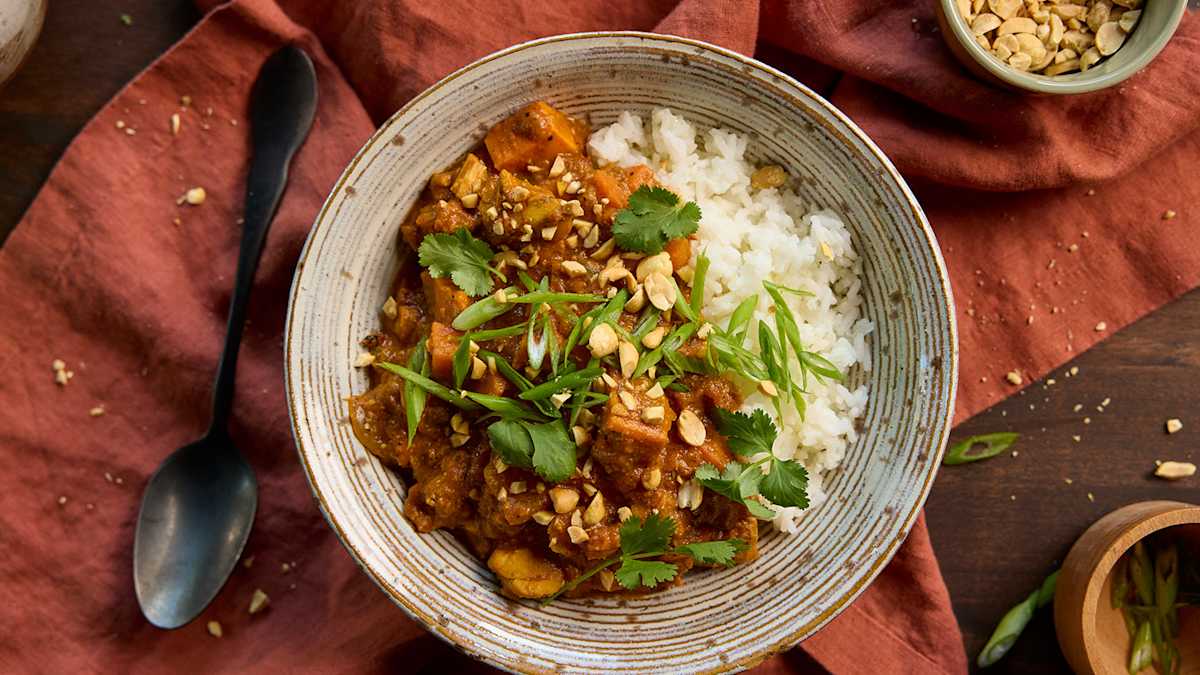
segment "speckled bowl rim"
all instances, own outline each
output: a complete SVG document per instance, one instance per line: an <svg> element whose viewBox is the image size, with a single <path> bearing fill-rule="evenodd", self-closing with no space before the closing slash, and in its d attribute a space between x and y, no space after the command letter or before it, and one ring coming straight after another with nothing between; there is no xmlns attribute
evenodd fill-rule
<svg viewBox="0 0 1200 675"><path fill-rule="evenodd" d="M975 41L974 36L955 6L955 0L937 0L944 19L943 24L949 26L954 38L976 63L990 74L1008 85L1024 90L1045 94L1080 94L1107 88L1124 81L1144 68L1165 48L1177 29L1187 8L1188 0L1147 0L1155 2L1175 2L1174 13L1171 17L1168 30L1164 31L1148 46L1135 56L1108 71L1089 74L1067 80L1054 77L1018 71L1001 63Z"/></svg>
<svg viewBox="0 0 1200 675"><path fill-rule="evenodd" d="M958 380L959 343L954 299L946 265L935 235L912 191L888 158L866 134L842 112L814 91L785 73L755 59L707 42L678 36L638 31L601 31L555 35L520 43L483 57L451 73L410 100L379 127L358 152L338 179L314 221L299 258L290 291L284 334L284 383L292 429L299 459L319 510L360 569L399 607L428 631L467 656L479 659L480 655L467 650L432 616L424 614L365 562L365 558L349 541L341 525L330 510L308 462L298 422L297 395L293 389L291 368L294 309L301 291L300 282L318 228L325 224L326 213L360 162L381 142L387 143L383 134L398 119L428 96L480 66L547 43L604 38L635 38L670 42L712 52L770 76L798 90L812 102L840 121L869 151L900 190L920 231L946 302L940 309L944 314L942 319L949 330L949 385L944 418L937 436L927 439L933 460L909 512L904 514L899 535L872 560L865 574L815 618L750 656L703 672L710 673L736 672L750 668L781 652L788 650L826 625L862 594L905 542L928 496L941 463L953 419ZM512 673L512 665L484 655L481 661ZM791 93L779 90L778 95L795 100Z"/></svg>

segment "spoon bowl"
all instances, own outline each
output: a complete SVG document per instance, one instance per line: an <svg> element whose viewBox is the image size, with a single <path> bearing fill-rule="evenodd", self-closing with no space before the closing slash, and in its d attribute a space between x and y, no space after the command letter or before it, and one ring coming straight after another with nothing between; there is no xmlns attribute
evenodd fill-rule
<svg viewBox="0 0 1200 675"><path fill-rule="evenodd" d="M212 601L235 566L251 530L257 507L257 483L252 470L226 433L220 432L205 437L176 451L160 466L147 485L143 503L157 504L158 508L142 509L138 522L134 553L136 595L146 617L156 627L171 629L184 625ZM202 537L197 533L221 533L221 537Z"/></svg>

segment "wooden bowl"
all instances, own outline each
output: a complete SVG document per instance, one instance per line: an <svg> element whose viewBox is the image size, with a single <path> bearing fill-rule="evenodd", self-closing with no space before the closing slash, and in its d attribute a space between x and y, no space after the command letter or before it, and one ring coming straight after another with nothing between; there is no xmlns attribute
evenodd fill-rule
<svg viewBox="0 0 1200 675"><path fill-rule="evenodd" d="M1175 528L1182 555L1200 556L1200 507L1176 501L1147 501L1129 505L1108 514L1095 523L1077 540L1063 563L1054 602L1055 624L1060 647L1075 672L1081 675L1125 675L1131 643L1121 611L1112 607L1110 597L1113 568L1122 555L1141 539L1167 528ZM1180 636L1176 643L1180 650L1183 675L1200 675L1200 608L1189 608L1180 611ZM1152 668L1142 672L1159 672Z"/></svg>
<svg viewBox="0 0 1200 675"><path fill-rule="evenodd" d="M910 190L885 156L844 114L790 77L751 58L694 40L641 33L591 33L549 37L510 48L458 70L408 103L371 138L337 181L308 238L292 288L285 350L290 410L300 458L321 510L362 568L410 615L467 653L507 670L597 675L634 672L691 673L743 670L813 634L862 593L904 540L932 484L953 410L957 363L953 300L936 240ZM871 388L860 435L847 447L843 465L826 483L828 501L806 514L796 535L785 536L767 527L754 564L690 575L686 584L644 597L559 600L545 607L501 598L491 572L446 531L418 534L402 513L407 486L353 439L343 397L366 390L367 376L353 368L357 339L378 327L378 312L399 264L394 251L397 227L433 173L478 144L488 128L520 106L539 98L599 125L611 123L622 109L647 114L655 107L668 106L703 127L720 125L749 137L748 159L792 167L803 179L800 196L808 204L832 204L842 211L863 263L864 313L876 326L870 345L874 369L851 373L851 388L865 382Z"/></svg>

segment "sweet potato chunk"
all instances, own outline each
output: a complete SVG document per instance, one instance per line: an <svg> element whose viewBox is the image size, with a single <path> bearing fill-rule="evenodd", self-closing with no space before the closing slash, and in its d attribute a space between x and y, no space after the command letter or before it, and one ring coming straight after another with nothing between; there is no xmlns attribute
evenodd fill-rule
<svg viewBox="0 0 1200 675"><path fill-rule="evenodd" d="M485 138L485 145L496 169L523 170L527 165L552 162L559 153L580 153L586 138L586 130L582 124L573 121L564 114L544 102L538 101L526 106L492 128Z"/></svg>
<svg viewBox="0 0 1200 675"><path fill-rule="evenodd" d="M628 205L629 196L643 185L657 186L658 184L651 169L644 165L636 165L624 169L614 166L605 167L596 171L592 178L598 199L608 199L608 207L618 210L624 208Z"/></svg>
<svg viewBox="0 0 1200 675"><path fill-rule="evenodd" d="M677 270L687 265L690 261L691 247L691 241L685 237L681 237L667 242L665 249L670 256L673 268Z"/></svg>
<svg viewBox="0 0 1200 675"><path fill-rule="evenodd" d="M446 379L452 376L452 367L454 354L458 347L462 334L447 325L436 321L431 324L430 335L427 345L431 360L431 373L436 378Z"/></svg>
<svg viewBox="0 0 1200 675"><path fill-rule="evenodd" d="M456 316L472 303L471 298L463 291L456 286L450 278L434 278L426 271L421 273L425 298L433 320L446 324L451 324Z"/></svg>

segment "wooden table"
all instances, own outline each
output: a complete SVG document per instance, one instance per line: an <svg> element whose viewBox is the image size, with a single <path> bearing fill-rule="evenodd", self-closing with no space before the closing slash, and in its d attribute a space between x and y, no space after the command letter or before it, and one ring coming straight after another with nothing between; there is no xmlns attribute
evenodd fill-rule
<svg viewBox="0 0 1200 675"><path fill-rule="evenodd" d="M1200 502L1200 480L1169 485L1150 477L1156 457L1200 461L1200 344L1194 337L1200 322L1199 290L1158 311L1076 359L1037 384L959 426L954 437L1004 430L1021 432L1017 455L942 470L928 504L927 517L969 653L973 658L999 618L1053 570L1082 530L1110 509L1146 498L1169 498ZM189 0L125 0L120 6L88 0L53 0L43 35L28 64L0 94L0 238L12 229L72 137L104 102L193 25L199 17ZM1056 644L1051 616L1043 611L1005 661L991 670L1000 673L1056 673L1068 669ZM1163 430L1168 416L1184 419L1185 430L1169 437ZM121 23L121 13L132 16L132 26ZM1080 369L1074 377L1064 375L1071 365Z"/></svg>

